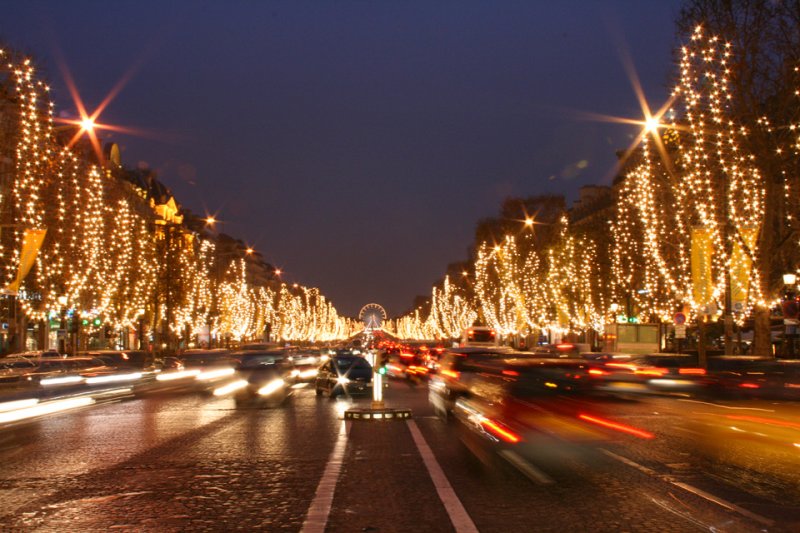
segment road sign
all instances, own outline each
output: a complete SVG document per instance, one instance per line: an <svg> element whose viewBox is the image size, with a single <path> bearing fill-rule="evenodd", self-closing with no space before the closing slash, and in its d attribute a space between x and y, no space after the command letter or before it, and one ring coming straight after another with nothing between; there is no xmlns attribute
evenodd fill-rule
<svg viewBox="0 0 800 533"><path fill-rule="evenodd" d="M677 312L674 316L674 323L677 325L681 325L685 324L686 320L686 316L685 314L681 312Z"/></svg>
<svg viewBox="0 0 800 533"><path fill-rule="evenodd" d="M686 337L686 326L684 325L676 325L675 328L675 338L678 339L685 339Z"/></svg>

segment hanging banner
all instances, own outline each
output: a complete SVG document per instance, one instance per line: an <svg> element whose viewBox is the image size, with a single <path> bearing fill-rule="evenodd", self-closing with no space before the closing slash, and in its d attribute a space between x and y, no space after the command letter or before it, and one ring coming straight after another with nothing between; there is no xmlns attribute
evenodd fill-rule
<svg viewBox="0 0 800 533"><path fill-rule="evenodd" d="M749 293L752 264L752 260L745 249L741 245L739 239L734 239L731 258L731 270L730 274L731 282L731 303L733 312L743 312L746 308ZM752 251L755 245L757 236L757 228L753 227L739 228L739 234L747 247Z"/></svg>
<svg viewBox="0 0 800 533"><path fill-rule="evenodd" d="M696 305L701 307L707 306L711 303L713 291L712 274L713 235L710 229L702 227L692 228L691 253L691 266L693 289L693 298Z"/></svg>
<svg viewBox="0 0 800 533"><path fill-rule="evenodd" d="M25 229L18 271L16 279L2 291L5 294L17 294L22 282L29 272L35 263L36 257L45 237L47 230L43 229L37 230Z"/></svg>

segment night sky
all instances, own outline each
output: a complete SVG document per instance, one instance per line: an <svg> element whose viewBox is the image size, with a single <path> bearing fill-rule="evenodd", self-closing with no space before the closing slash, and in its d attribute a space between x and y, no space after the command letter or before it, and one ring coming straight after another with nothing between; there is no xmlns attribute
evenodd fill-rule
<svg viewBox="0 0 800 533"><path fill-rule="evenodd" d="M0 39L13 48L33 54L44 75L53 85L57 113L76 114L58 64L67 65L90 112L123 77L130 79L97 121L139 129L140 134L105 134L105 139L120 143L125 166L150 165L183 205L198 213L214 213L224 222L220 230L247 241L285 272L284 280L319 287L344 314L355 315L364 303L379 302L393 315L410 308L414 295L428 293L449 262L465 259L478 219L496 214L504 197L561 193L574 200L581 185L611 183L617 150L627 148L636 128L587 119L589 113L635 118L643 117L622 58L629 54L651 106L659 107L669 94L678 0L482 2L384 1L365 2L143 1L69 1L4 3Z"/></svg>

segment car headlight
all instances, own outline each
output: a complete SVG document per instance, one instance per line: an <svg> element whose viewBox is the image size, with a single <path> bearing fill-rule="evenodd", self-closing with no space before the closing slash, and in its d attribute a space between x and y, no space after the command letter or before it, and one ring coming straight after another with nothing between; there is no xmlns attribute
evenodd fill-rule
<svg viewBox="0 0 800 533"><path fill-rule="evenodd" d="M341 385L345 385L349 383L351 381L345 376L338 376L337 379L337 383Z"/></svg>

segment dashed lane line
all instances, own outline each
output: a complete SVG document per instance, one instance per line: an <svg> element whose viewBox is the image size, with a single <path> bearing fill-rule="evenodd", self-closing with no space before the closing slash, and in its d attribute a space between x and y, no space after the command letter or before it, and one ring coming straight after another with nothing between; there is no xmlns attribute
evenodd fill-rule
<svg viewBox="0 0 800 533"><path fill-rule="evenodd" d="M332 505L335 490L342 467L350 426L350 422L342 421L336 442L316 491L315 496L310 506L305 520L301 529L301 533L324 533Z"/></svg>
<svg viewBox="0 0 800 533"><path fill-rule="evenodd" d="M774 520L769 519L743 508L696 487L673 479L670 476L662 475L651 469L622 456L605 449L601 449L605 454L612 458L651 476L658 478L704 499L765 525L770 526L774 524Z"/></svg>
<svg viewBox="0 0 800 533"><path fill-rule="evenodd" d="M612 458L651 476L658 476L657 472L653 470L627 458L614 453L606 449L601 448L602 452Z"/></svg>
<svg viewBox="0 0 800 533"><path fill-rule="evenodd" d="M451 486L435 457L416 424L413 420L407 420L407 424L416 445L436 489L438 495L444 506L457 533L478 533L478 530Z"/></svg>
<svg viewBox="0 0 800 533"><path fill-rule="evenodd" d="M774 524L773 520L758 515L732 503L726 501L700 489L684 483L672 480L672 484L723 507L727 508L735 512L765 525L770 526Z"/></svg>

